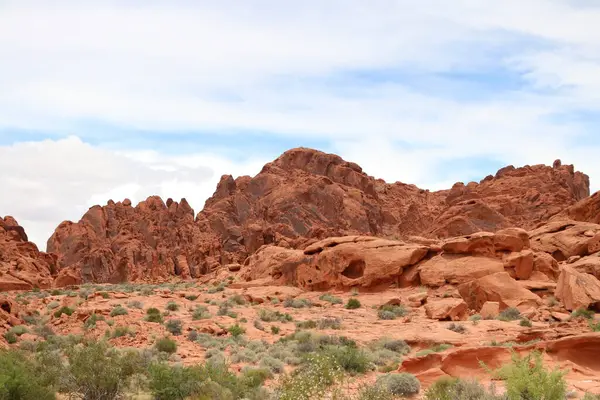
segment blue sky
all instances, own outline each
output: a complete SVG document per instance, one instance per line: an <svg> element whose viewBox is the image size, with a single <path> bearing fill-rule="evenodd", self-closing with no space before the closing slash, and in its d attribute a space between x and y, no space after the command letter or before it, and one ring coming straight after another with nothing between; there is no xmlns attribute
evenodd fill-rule
<svg viewBox="0 0 600 400"><path fill-rule="evenodd" d="M600 4L569 0L489 1L327 0L290 3L271 0L228 1L114 2L53 1L0 1L0 169L10 172L1 176L0 215L15 215L42 249L53 228L64 219L77 220L90 205L128 197L137 202L152 194L177 198L185 196L198 211L222 174L251 175L288 148L303 146L333 152L360 164L367 173L391 182L398 180L434 190L448 187L458 181L479 180L506 165L551 164L556 157L591 175L593 189L599 189L600 165L595 162L600 145L597 129L600 111Z"/></svg>

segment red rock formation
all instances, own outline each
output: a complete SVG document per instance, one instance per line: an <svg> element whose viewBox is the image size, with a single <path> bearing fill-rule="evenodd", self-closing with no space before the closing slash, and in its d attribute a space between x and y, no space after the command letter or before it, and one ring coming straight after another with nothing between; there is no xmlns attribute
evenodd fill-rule
<svg viewBox="0 0 600 400"><path fill-rule="evenodd" d="M17 222L14 218L8 216L4 218L0 217L0 291L15 290L29 290L35 287L44 288L50 287L52 283L52 274L56 272L56 258L52 255L40 252L35 244L29 241L24 229Z"/></svg>
<svg viewBox="0 0 600 400"><path fill-rule="evenodd" d="M57 281L57 285L85 282L107 282L112 283L130 280L141 280L166 278L170 276L197 277L208 272L220 263L219 256L219 244L212 235L203 233L194 222L193 211L184 198L179 204L169 199L166 204L158 197L151 197L132 208L130 200L115 203L111 201L104 207L94 206L88 211L78 223L63 222L48 241L48 251L59 255L58 265L61 270Z"/></svg>
<svg viewBox="0 0 600 400"><path fill-rule="evenodd" d="M166 205L157 197L152 197L133 208L129 201L92 207L78 223L63 222L48 242L48 251L58 254L60 272L57 285L83 281L112 282L130 279L163 278L172 275L194 277L212 270L217 265L241 264L262 246L272 244L283 248L302 249L319 240L336 236L363 235L403 239L416 235L432 238L471 234L480 231L492 232L514 225L529 229L589 194L588 176L574 170L572 166L528 166L521 168L507 167L478 183L456 184L451 190L432 192L401 183L388 184L365 174L359 166L334 155L299 147L286 152L276 160L268 164L254 178L223 176L213 196L206 201L205 207L193 220L193 212L185 200L179 204L169 200ZM532 268L526 254L522 260L507 260L515 275L527 276Z"/></svg>

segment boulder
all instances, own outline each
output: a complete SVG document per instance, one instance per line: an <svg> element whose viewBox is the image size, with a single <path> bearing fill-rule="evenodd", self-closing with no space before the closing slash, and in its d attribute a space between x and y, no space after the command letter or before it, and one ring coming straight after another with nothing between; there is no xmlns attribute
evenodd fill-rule
<svg viewBox="0 0 600 400"><path fill-rule="evenodd" d="M589 244L592 243L592 253L595 248L595 235L600 234L600 225L591 223L568 220L556 220L542 226L529 233L532 249L550 254L558 261L565 261L574 256L585 256L591 254Z"/></svg>
<svg viewBox="0 0 600 400"><path fill-rule="evenodd" d="M448 298L443 299L437 299L433 301L429 301L425 306L426 314L428 318L444 321L458 321L465 320L469 310L467 304L462 299Z"/></svg>
<svg viewBox="0 0 600 400"><path fill-rule="evenodd" d="M506 272L499 272L465 283L461 284L458 288L459 293L471 309L479 311L486 301L499 302L501 310L507 307L516 307L523 310L541 305L542 301L540 297L523 287Z"/></svg>
<svg viewBox="0 0 600 400"><path fill-rule="evenodd" d="M504 267L501 260L494 258L478 256L470 256L450 255L442 254L434 257L421 263L419 267L419 271L421 282L424 285L437 287L446 284L461 284L488 275L504 271Z"/></svg>
<svg viewBox="0 0 600 400"><path fill-rule="evenodd" d="M533 251L529 250L522 250L524 251L510 253L505 256L503 260L505 270L508 270L509 274L517 279L526 280L530 278L533 271L534 259L534 255Z"/></svg>
<svg viewBox="0 0 600 400"><path fill-rule="evenodd" d="M566 309L570 311L581 308L587 309L591 306L597 306L600 302L600 281L594 276L590 274L578 272L571 266L563 265L557 284L555 295L563 304Z"/></svg>
<svg viewBox="0 0 600 400"><path fill-rule="evenodd" d="M479 312L482 318L487 319L494 319L499 315L500 311L500 306L499 302L487 301L486 301L481 308Z"/></svg>

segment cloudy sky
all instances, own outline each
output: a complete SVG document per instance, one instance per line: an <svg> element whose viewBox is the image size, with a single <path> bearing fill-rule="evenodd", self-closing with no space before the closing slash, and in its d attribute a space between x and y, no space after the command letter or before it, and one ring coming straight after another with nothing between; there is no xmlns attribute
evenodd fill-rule
<svg viewBox="0 0 600 400"><path fill-rule="evenodd" d="M54 227L64 219L78 220L90 205L131 198L135 202L153 194L176 198L186 197L198 211L222 174L251 175L288 148L303 146L336 153L363 166L367 173L391 182L398 180L432 189L447 188L457 181L477 180L505 165L549 164L558 157L590 175L594 189L600 189L600 132L600 3L592 0L419 0L313 0L61 1L0 1L0 215L14 215L43 250Z"/></svg>

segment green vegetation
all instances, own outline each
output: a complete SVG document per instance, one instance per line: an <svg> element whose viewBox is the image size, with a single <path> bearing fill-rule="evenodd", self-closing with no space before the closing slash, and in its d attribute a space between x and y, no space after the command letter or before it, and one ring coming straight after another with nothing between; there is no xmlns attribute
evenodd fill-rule
<svg viewBox="0 0 600 400"><path fill-rule="evenodd" d="M328 293L325 293L319 297L320 300L328 302L332 304L341 304L343 303L342 299L334 296Z"/></svg>
<svg viewBox="0 0 600 400"><path fill-rule="evenodd" d="M593 319L595 315L594 311L582 308L581 308L572 312L571 316L572 318L576 318Z"/></svg>
<svg viewBox="0 0 600 400"><path fill-rule="evenodd" d="M386 320L393 320L398 317L402 317L408 314L408 310L402 305L385 305L380 307L378 311L378 315L379 319Z"/></svg>
<svg viewBox="0 0 600 400"><path fill-rule="evenodd" d="M146 321L151 322L161 323L163 322L163 318L160 311L156 308L148 308L146 312Z"/></svg>
<svg viewBox="0 0 600 400"><path fill-rule="evenodd" d="M166 309L169 311L177 311L179 310L179 306L177 303L173 301L169 301L166 306Z"/></svg>
<svg viewBox="0 0 600 400"><path fill-rule="evenodd" d="M113 317L123 315L127 315L128 313L127 309L119 305L112 309L110 313L110 317Z"/></svg>
<svg viewBox="0 0 600 400"><path fill-rule="evenodd" d="M182 331L182 321L178 319L170 319L165 325L165 326L168 332L169 332L175 336L181 335Z"/></svg>
<svg viewBox="0 0 600 400"><path fill-rule="evenodd" d="M361 304L359 300L355 298L350 298L352 299L349 299L345 307L347 309L357 309L361 307Z"/></svg>
<svg viewBox="0 0 600 400"><path fill-rule="evenodd" d="M171 354L175 353L177 350L177 343L171 339L168 338L168 337L164 337L159 339L155 342L155 348L160 352Z"/></svg>
<svg viewBox="0 0 600 400"><path fill-rule="evenodd" d="M63 306L54 313L54 317L59 318L60 318L62 314L67 314L65 315L71 316L73 313L74 311L75 310L67 306Z"/></svg>
<svg viewBox="0 0 600 400"><path fill-rule="evenodd" d="M509 307L499 313L497 319L501 321L513 321L521 319L521 315L520 311L516 308L512 307Z"/></svg>

